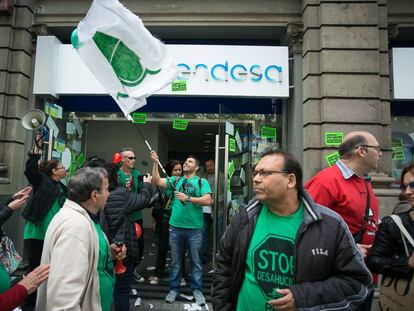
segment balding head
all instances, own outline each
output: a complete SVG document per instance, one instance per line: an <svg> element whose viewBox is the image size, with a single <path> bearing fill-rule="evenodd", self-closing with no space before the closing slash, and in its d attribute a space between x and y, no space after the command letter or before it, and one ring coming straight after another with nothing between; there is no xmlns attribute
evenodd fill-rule
<svg viewBox="0 0 414 311"><path fill-rule="evenodd" d="M359 167L365 175L376 168L380 157L382 155L379 144L375 136L368 132L362 131L354 131L345 135L344 139L340 146L338 151L342 160L346 160L349 164L353 164L353 166Z"/></svg>

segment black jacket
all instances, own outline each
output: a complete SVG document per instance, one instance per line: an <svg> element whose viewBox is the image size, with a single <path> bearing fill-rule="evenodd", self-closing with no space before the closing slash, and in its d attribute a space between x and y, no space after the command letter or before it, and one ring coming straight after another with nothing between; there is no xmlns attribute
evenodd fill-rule
<svg viewBox="0 0 414 311"><path fill-rule="evenodd" d="M102 226L109 239L110 243L119 242L125 243L127 250L127 257L129 261L136 262L140 256L138 241L136 238L135 224L130 215L134 212L149 207L149 203L153 194L153 190L151 184L147 183L143 183L143 188L138 194L128 191L123 187L118 187L112 190L100 217Z"/></svg>
<svg viewBox="0 0 414 311"><path fill-rule="evenodd" d="M400 277L408 279L412 275L413 271L408 265L408 258L406 254L400 230L393 220L389 215L383 218L376 235L376 237L369 257L367 263L371 271L374 272L387 275ZM407 211L398 215L401 219L404 226L412 237L414 238L414 222ZM413 253L414 249L408 241L406 241L407 247L411 255Z"/></svg>
<svg viewBox="0 0 414 311"><path fill-rule="evenodd" d="M29 158L26 163L26 168L24 173L33 188L32 193L22 214L24 218L34 224L39 224L44 218L52 206L56 199L58 199L61 206L63 205L65 199L65 195L61 195L60 190L61 186L66 194L66 187L60 182L54 180L43 172L39 171L38 162L40 158L40 155L29 153Z"/></svg>
<svg viewBox="0 0 414 311"><path fill-rule="evenodd" d="M296 238L294 260L294 284L289 287L294 297L297 310L322 310L331 308L337 310L355 310L367 297L372 278L356 246L347 226L338 214L313 202L305 190L302 197L305 205L304 220L299 229ZM214 310L226 311L236 309L238 296L244 278L247 253L259 212L263 206L254 198L246 208L242 208L239 213L234 216L230 225L221 239L215 275L212 299ZM315 249L323 249L328 255L315 255Z"/></svg>

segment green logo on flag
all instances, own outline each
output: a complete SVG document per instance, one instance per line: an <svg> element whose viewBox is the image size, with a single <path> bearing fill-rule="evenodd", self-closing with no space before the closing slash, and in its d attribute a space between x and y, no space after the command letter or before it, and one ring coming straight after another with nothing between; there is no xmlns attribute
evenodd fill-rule
<svg viewBox="0 0 414 311"><path fill-rule="evenodd" d="M159 73L162 69L154 70L154 71L144 68L140 62L140 58L120 40L114 37L101 32L97 31L93 37L93 39L98 48L109 62L122 85L132 87L139 85L145 78L147 74L153 75Z"/></svg>

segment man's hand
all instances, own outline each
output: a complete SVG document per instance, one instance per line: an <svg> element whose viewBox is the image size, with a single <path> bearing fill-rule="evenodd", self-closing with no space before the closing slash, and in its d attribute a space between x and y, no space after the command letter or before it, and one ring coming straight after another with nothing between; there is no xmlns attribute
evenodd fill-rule
<svg viewBox="0 0 414 311"><path fill-rule="evenodd" d="M157 154L153 149L150 154L151 154L151 158L154 163L158 163L158 156Z"/></svg>
<svg viewBox="0 0 414 311"><path fill-rule="evenodd" d="M293 295L290 289L286 288L284 289L277 289L277 292L282 295L284 295L283 297L273 300L268 301L269 306L270 305L277 310L281 311L288 310L296 310L296 308Z"/></svg>
<svg viewBox="0 0 414 311"><path fill-rule="evenodd" d="M45 264L39 266L32 271L23 278L18 284L19 284L25 287L29 294L33 293L40 285L42 283L48 278L50 265L49 264Z"/></svg>
<svg viewBox="0 0 414 311"><path fill-rule="evenodd" d="M372 243L371 245L361 244L357 244L358 247L360 251L363 258L366 258L368 252L372 246Z"/></svg>
<svg viewBox="0 0 414 311"><path fill-rule="evenodd" d="M110 245L111 257L112 259L117 260L123 260L125 257L126 259L126 248L125 244L119 245L118 245L114 243Z"/></svg>
<svg viewBox="0 0 414 311"><path fill-rule="evenodd" d="M152 181L152 177L148 172L147 174L143 176L143 182L151 183Z"/></svg>
<svg viewBox="0 0 414 311"><path fill-rule="evenodd" d="M181 202L185 202L186 201L188 196L184 193L178 191L174 191L174 193L177 199L181 201Z"/></svg>

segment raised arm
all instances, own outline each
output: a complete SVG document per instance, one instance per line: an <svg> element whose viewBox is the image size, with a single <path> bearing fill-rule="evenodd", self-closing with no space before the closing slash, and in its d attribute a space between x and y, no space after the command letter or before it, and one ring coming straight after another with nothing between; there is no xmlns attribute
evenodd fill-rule
<svg viewBox="0 0 414 311"><path fill-rule="evenodd" d="M153 184L160 187L165 188L167 187L166 181L165 179L160 177L159 173L158 164L158 157L157 153L153 150L152 152L151 150L151 158L153 162L152 179Z"/></svg>

